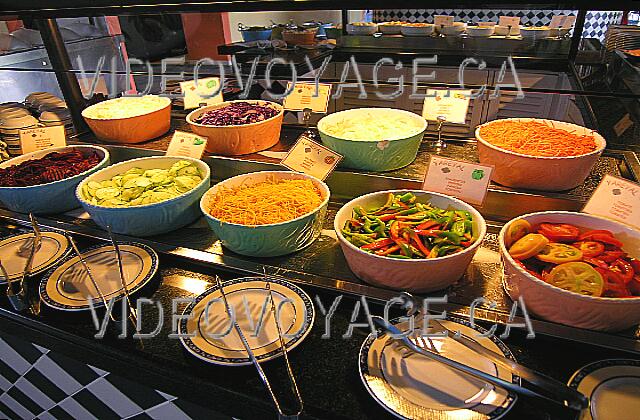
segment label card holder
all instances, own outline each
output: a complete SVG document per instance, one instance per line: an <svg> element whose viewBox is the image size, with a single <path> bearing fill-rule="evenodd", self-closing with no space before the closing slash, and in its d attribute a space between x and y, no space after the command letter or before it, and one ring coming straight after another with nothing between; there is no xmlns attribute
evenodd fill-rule
<svg viewBox="0 0 640 420"><path fill-rule="evenodd" d="M574 26L576 20L576 16L562 15L556 15L558 16L553 16L549 25L550 28L562 28L569 29Z"/></svg>
<svg viewBox="0 0 640 420"><path fill-rule="evenodd" d="M493 166L484 165L477 163L446 158L431 155L426 176L422 187L424 190L436 192L453 196L471 204L481 206L485 200L493 169Z"/></svg>
<svg viewBox="0 0 640 420"><path fill-rule="evenodd" d="M514 16L515 17L509 16L500 16L499 19L499 24L500 26L516 28L519 27L520 23L520 17Z"/></svg>
<svg viewBox="0 0 640 420"><path fill-rule="evenodd" d="M287 91L291 90L290 94L283 99L283 106L286 110L293 111L302 111L307 108L311 109L314 113L327 113L332 86L330 83L319 83L318 87L317 96L315 83L296 83L292 91L291 82L287 82Z"/></svg>
<svg viewBox="0 0 640 420"><path fill-rule="evenodd" d="M444 15L438 15L434 16L434 24L439 27L442 26L449 26L453 25L454 21L454 16Z"/></svg>
<svg viewBox="0 0 640 420"><path fill-rule="evenodd" d="M310 138L303 134L299 137L297 141L280 163L282 165L294 171L305 173L321 180L325 180L336 167L343 157L339 154L314 141Z"/></svg>
<svg viewBox="0 0 640 420"><path fill-rule="evenodd" d="M179 131L175 131L164 156L179 156L200 159L205 151L208 138L191 133Z"/></svg>
<svg viewBox="0 0 640 420"><path fill-rule="evenodd" d="M447 123L462 124L466 124L468 110L469 108L472 90L459 90L427 89L427 95L424 100L422 115L427 121L437 121L439 116L445 116Z"/></svg>
<svg viewBox="0 0 640 420"><path fill-rule="evenodd" d="M606 174L584 207L582 211L593 215L601 216L622 222L640 229L640 185L636 183L611 175Z"/></svg>
<svg viewBox="0 0 640 420"><path fill-rule="evenodd" d="M216 77L198 79L198 82L196 86L195 80L180 82L180 85L183 96L184 109L191 109L199 107L201 104L212 105L223 102L222 89L220 89L220 79ZM215 96L211 96L218 90L220 91Z"/></svg>
<svg viewBox="0 0 640 420"><path fill-rule="evenodd" d="M40 127L20 130L19 133L21 149L23 154L46 149L66 146L66 136L65 127L61 125L56 126Z"/></svg>

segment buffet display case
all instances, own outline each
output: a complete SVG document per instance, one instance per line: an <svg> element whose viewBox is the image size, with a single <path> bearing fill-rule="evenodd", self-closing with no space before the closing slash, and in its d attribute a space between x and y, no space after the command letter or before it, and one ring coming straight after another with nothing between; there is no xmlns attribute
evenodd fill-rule
<svg viewBox="0 0 640 420"><path fill-rule="evenodd" d="M588 5L577 2L502 2L478 10L474 3L431 2L434 9L417 9L412 1L284 2L70 1L43 8L40 1L25 0L2 8L5 22L27 21L42 34L42 46L2 52L0 62L0 98L12 112L0 107L0 138L14 159L0 164L0 264L2 272L0 311L0 414L10 418L205 418L267 418L291 412L306 418L579 418L568 397L559 403L521 392L518 371L482 367L483 359L469 347L431 347L431 353L448 356L502 380L503 387L471 381L449 365L423 361L410 344L399 351L370 315L404 316L400 303L423 301L422 316L447 311L442 324L488 334L474 342L584 393L582 378L621 359L632 374L640 363L640 301L638 262L639 228L580 213L607 174L632 183L640 182L638 60L633 53L636 28L620 23L633 2ZM578 225L583 229L567 242L580 249L580 257L564 264L587 264L599 255L616 255L590 292L558 287L548 280L554 266L530 264L542 250L518 260L509 249L511 226L526 219L526 233L542 236L539 224ZM445 195L426 193L424 182L434 157L493 166L493 179L481 204L470 205ZM46 111L61 116L70 147L80 154L34 166L28 175L5 169L27 159L43 159L48 150L25 156L19 129L47 125ZM152 13L183 24L184 36L173 34L165 53L155 39L153 61L129 51L119 23ZM302 136L340 153L343 159L324 180L290 171L280 163ZM235 42L230 35L208 43L212 24L255 18L250 12L297 12L298 25L263 17L272 39ZM288 107L285 98L297 84L332 86L323 112ZM178 132L208 137L203 158L164 156ZM190 107L180 83L197 77L219 82L218 92ZM237 331L272 308L255 296L271 298L274 320L266 343ZM82 17L103 32L77 40L65 39L61 20ZM225 321L228 314L233 338L207 339L201 329ZM511 150L492 145L530 129L526 124L542 124ZM313 43L278 40L275 32L314 33ZM630 276L621 295L613 294L609 272ZM494 122L523 125L485 141ZM242 303L253 305L237 324L227 303ZM48 109L44 97L28 95L41 89L66 101ZM284 307L292 325L282 332L277 313ZM616 237L588 235L584 228L613 231ZM527 140L561 136L536 149ZM603 249L590 257L582 246L588 242ZM35 125L13 126L6 121L32 118ZM454 112L452 99L446 93L464 102L463 112ZM306 22L317 12L333 22ZM136 38L136 50L145 52L144 34ZM602 419L592 406L583 412ZM273 222L244 222L262 216ZM17 267L34 258L30 269ZM102 332L102 319L113 318ZM585 152L570 151L585 143ZM279 201L283 189L291 195Z"/></svg>

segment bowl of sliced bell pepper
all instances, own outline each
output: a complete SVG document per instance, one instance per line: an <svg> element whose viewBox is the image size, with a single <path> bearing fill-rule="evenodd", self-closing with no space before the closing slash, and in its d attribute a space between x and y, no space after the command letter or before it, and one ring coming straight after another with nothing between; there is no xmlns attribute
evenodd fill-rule
<svg viewBox="0 0 640 420"><path fill-rule="evenodd" d="M546 320L580 328L604 331L618 331L640 324L640 231L622 223L590 214L557 211L526 214L508 222L499 233L499 244L505 274L503 278L505 289L513 301L522 298L528 311Z"/></svg>
<svg viewBox="0 0 640 420"><path fill-rule="evenodd" d="M371 193L351 200L338 211L334 223L336 234L349 267L356 276L369 283L379 286L415 292L425 292L443 289L457 281L465 272L486 233L486 222L478 211L463 201L441 194L419 190L394 190Z"/></svg>

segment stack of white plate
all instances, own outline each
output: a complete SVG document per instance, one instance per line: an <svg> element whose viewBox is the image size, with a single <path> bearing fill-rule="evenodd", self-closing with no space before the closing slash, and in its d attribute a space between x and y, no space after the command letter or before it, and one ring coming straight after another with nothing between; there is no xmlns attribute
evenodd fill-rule
<svg viewBox="0 0 640 420"><path fill-rule="evenodd" d="M63 100L56 96L47 92L35 92L28 95L25 99L24 103L31 109L35 112L40 113L53 108L66 108L66 104Z"/></svg>
<svg viewBox="0 0 640 420"><path fill-rule="evenodd" d="M13 107L7 111L7 109L0 111L0 135L2 140L7 144L9 154L13 156L21 155L22 151L19 134L20 129L25 129L37 127L38 120L27 112L26 114L20 115L16 114ZM3 115L8 115L7 117L3 117Z"/></svg>
<svg viewBox="0 0 640 420"><path fill-rule="evenodd" d="M42 125L47 126L53 126L64 125L66 134L68 137L74 133L74 129L71 117L70 111L65 107L56 107L54 108L50 108L44 111L40 115L39 120Z"/></svg>

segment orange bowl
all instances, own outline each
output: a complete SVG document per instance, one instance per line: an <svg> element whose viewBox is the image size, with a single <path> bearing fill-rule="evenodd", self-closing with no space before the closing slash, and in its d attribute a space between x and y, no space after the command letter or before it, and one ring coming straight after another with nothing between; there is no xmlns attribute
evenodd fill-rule
<svg viewBox="0 0 640 420"><path fill-rule="evenodd" d="M193 132L208 139L206 150L208 153L228 156L250 154L270 148L279 142L284 110L280 104L261 100L240 100L238 101L229 101L214 105L203 107L193 111L187 115L186 120L190 125ZM279 110L278 114L271 118L259 122L242 125L216 126L196 123L195 120L208 111L224 107L235 102L245 102L270 106Z"/></svg>
<svg viewBox="0 0 640 420"><path fill-rule="evenodd" d="M86 114L91 107L86 108L82 114L87 124L98 139L108 142L125 144L138 143L146 141L160 136L166 133L170 129L171 109L171 100L165 97L167 104L163 108L140 115L124 118L101 119L88 117Z"/></svg>

